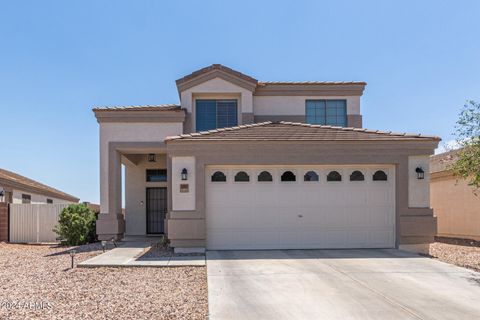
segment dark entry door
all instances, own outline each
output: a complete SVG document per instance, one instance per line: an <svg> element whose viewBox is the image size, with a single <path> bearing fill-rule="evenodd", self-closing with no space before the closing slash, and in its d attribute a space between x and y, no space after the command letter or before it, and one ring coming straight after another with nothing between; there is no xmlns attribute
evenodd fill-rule
<svg viewBox="0 0 480 320"><path fill-rule="evenodd" d="M156 188L146 188L146 204L147 224L147 234L164 234L164 220L166 216L167 210L167 188L163 187Z"/></svg>

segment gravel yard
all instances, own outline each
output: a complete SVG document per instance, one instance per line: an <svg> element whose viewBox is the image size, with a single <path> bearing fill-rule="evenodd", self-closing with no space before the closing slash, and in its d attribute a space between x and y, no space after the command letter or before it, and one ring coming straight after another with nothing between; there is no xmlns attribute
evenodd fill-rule
<svg viewBox="0 0 480 320"><path fill-rule="evenodd" d="M480 273L480 242L469 240L442 238L436 238L437 242L433 243L430 248L430 256L438 259L444 262L471 269Z"/></svg>
<svg viewBox="0 0 480 320"><path fill-rule="evenodd" d="M159 246L152 246L151 248L140 257L137 259L140 260L165 257L182 256L203 256L206 254L202 253L174 253L174 252L172 248L167 248Z"/></svg>
<svg viewBox="0 0 480 320"><path fill-rule="evenodd" d="M67 251L71 248L28 245L20 245L0 243L0 319L206 319L208 311L206 267L146 268L80 268L70 269L70 257ZM75 262L83 261L101 253L101 246L96 244L78 247Z"/></svg>

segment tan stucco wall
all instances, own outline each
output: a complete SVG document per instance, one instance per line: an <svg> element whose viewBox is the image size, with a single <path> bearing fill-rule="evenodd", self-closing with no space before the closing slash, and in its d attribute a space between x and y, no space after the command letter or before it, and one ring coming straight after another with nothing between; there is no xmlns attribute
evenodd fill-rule
<svg viewBox="0 0 480 320"><path fill-rule="evenodd" d="M173 157L172 160L171 184L172 204L172 210L181 211L195 210L195 203L196 187L195 182L196 178L195 171L195 157ZM187 180L181 180L181 173L184 168L187 169ZM188 192L181 192L181 185L188 185Z"/></svg>
<svg viewBox="0 0 480 320"><path fill-rule="evenodd" d="M300 115L305 116L305 100L325 99L334 100L334 99L347 100L347 114L360 114L360 96L283 96L253 96L254 114L259 116L270 115Z"/></svg>
<svg viewBox="0 0 480 320"><path fill-rule="evenodd" d="M151 187L167 187L167 182L146 182L146 169L166 169L167 167L166 154L156 154L156 162L147 162L147 155L142 155L142 159L137 165L125 163L125 219L126 235L146 235L146 188Z"/></svg>
<svg viewBox="0 0 480 320"><path fill-rule="evenodd" d="M269 96L255 96L249 90L220 78L214 78L190 88L180 93L181 102L182 108L186 109L187 113L184 131L187 133L196 131L195 124L195 99L236 99L238 102L238 119L239 124L252 123L254 118L256 122L268 121L283 121L305 122L305 101L311 99L341 99L347 101L347 114L349 121L348 126L361 127L361 118L351 116L360 116L360 96L314 96L310 95L300 96L279 96L275 95Z"/></svg>
<svg viewBox="0 0 480 320"><path fill-rule="evenodd" d="M409 207L430 208L430 190L429 185L430 181L429 168L430 155L418 155L416 156L410 156L408 160L409 188ZM423 169L425 173L424 179L417 179L417 174L415 170L418 166Z"/></svg>
<svg viewBox="0 0 480 320"><path fill-rule="evenodd" d="M431 204L438 221L438 235L441 236L463 238L480 240L480 196L475 195L471 186L463 179L457 180L452 174L433 174L430 184Z"/></svg>
<svg viewBox="0 0 480 320"><path fill-rule="evenodd" d="M252 92L244 88L227 81L220 78L215 78L190 88L180 93L180 96L182 108L186 109L188 120L185 129L186 132L195 132L195 99L234 99L238 100L238 119L239 124L243 124L242 117L242 113L253 113L253 99Z"/></svg>
<svg viewBox="0 0 480 320"><path fill-rule="evenodd" d="M141 154L162 152L164 139L168 136L183 134L183 122L170 122L166 123L144 122L137 123L133 122L126 123L100 122L100 202L101 211L98 217L97 224L97 233L99 240L120 239L125 231L125 222L121 203L122 195L121 188L122 184L121 169L122 153L134 153Z"/></svg>
<svg viewBox="0 0 480 320"><path fill-rule="evenodd" d="M26 194L31 196L31 203L34 204L38 204L47 203L47 199L52 199L54 204L72 203L72 201L69 201L52 197L39 194L32 193L27 191L24 191L13 189L13 192L12 203L17 204L21 204L22 202L22 194Z"/></svg>
<svg viewBox="0 0 480 320"><path fill-rule="evenodd" d="M390 164L396 167L396 246L403 244L431 243L436 232L436 221L430 208L410 208L409 203L409 156L416 155L420 157L433 152L437 142L416 143L412 142L356 143L293 143L283 142L271 143L253 142L207 143L197 144L185 142L167 143L168 157L183 156L195 156L196 170L196 209L189 211L170 211L168 222L168 236L171 241L172 246L205 246L205 166L210 165L304 165L311 164L320 165L377 164Z"/></svg>
<svg viewBox="0 0 480 320"><path fill-rule="evenodd" d="M164 141L165 137L181 134L183 131L183 124L180 122L176 123L100 123L100 197L101 213L106 213L110 212L109 208L108 189L108 174L109 170L108 159L109 148L108 144L111 142L157 142Z"/></svg>

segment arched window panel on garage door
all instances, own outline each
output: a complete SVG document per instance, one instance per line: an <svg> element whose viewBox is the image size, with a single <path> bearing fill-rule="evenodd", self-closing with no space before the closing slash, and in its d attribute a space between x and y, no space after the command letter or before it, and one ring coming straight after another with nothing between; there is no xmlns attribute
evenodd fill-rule
<svg viewBox="0 0 480 320"><path fill-rule="evenodd" d="M327 177L327 181L331 182L342 181L342 177L340 173L337 171L332 171L328 173Z"/></svg>
<svg viewBox="0 0 480 320"><path fill-rule="evenodd" d="M236 182L249 182L250 180L250 178L248 174L244 171L238 171L234 178L235 183Z"/></svg>
<svg viewBox="0 0 480 320"><path fill-rule="evenodd" d="M295 174L291 171L285 171L281 176L281 181L284 182L292 182L296 181L296 178Z"/></svg>
<svg viewBox="0 0 480 320"><path fill-rule="evenodd" d="M387 174L382 170L377 170L373 175L373 181L387 181L388 179Z"/></svg>
<svg viewBox="0 0 480 320"><path fill-rule="evenodd" d="M350 181L364 181L365 179L365 178L362 172L357 170L356 170L352 172L350 176Z"/></svg>
<svg viewBox="0 0 480 320"><path fill-rule="evenodd" d="M258 181L261 182L272 182L273 180L273 178L270 172L266 171L262 171L258 176Z"/></svg>
<svg viewBox="0 0 480 320"><path fill-rule="evenodd" d="M305 173L304 177L304 181L309 182L315 181L319 181L319 175L314 171L309 171Z"/></svg>
<svg viewBox="0 0 480 320"><path fill-rule="evenodd" d="M226 175L221 171L216 171L211 177L211 181L214 182L226 182Z"/></svg>

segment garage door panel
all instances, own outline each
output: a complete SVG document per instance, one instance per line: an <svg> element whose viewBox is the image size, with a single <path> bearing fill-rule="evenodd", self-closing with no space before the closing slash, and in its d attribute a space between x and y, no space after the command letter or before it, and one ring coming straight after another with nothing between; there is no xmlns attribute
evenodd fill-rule
<svg viewBox="0 0 480 320"><path fill-rule="evenodd" d="M310 182L312 183L305 183L301 192L299 193L302 198L302 202L304 206L311 207L317 207L321 204L325 204L332 200L332 196L330 196L326 191L326 185L322 184L315 182L316 183Z"/></svg>
<svg viewBox="0 0 480 320"><path fill-rule="evenodd" d="M369 189L368 199L368 203L372 205L391 205L393 202L391 191L391 188L388 188L388 184L386 184L382 186L384 187L378 186L376 186Z"/></svg>
<svg viewBox="0 0 480 320"><path fill-rule="evenodd" d="M235 227L231 217L231 210L225 208L212 206L210 209L209 215L211 218L207 220L208 228L231 228Z"/></svg>
<svg viewBox="0 0 480 320"><path fill-rule="evenodd" d="M216 183L210 181L207 175L206 184L207 248L212 249L281 249L324 248L385 248L394 246L395 214L394 168L383 169L388 175L388 181L372 181L371 177L377 168L360 168L365 176L365 181L349 181L350 169L336 168L342 175L342 182L326 182L326 175L333 169L316 167L311 169L319 174L320 181L308 182L303 181L303 175L306 169L290 169L298 177L296 182L280 182L280 174L286 170L265 166L260 168L225 168L221 170L227 174L227 182ZM249 172L252 181L242 183L233 181L233 175L239 171ZM257 182L257 174L264 170L269 171L273 177L274 182Z"/></svg>
<svg viewBox="0 0 480 320"><path fill-rule="evenodd" d="M255 192L252 192L252 195L251 199L256 206L269 207L273 205L276 205L277 201L276 197L276 193L271 190L272 185L266 186L259 183L253 187L251 188L255 188ZM257 189L257 188L260 184L262 186L261 187Z"/></svg>
<svg viewBox="0 0 480 320"><path fill-rule="evenodd" d="M324 212L326 213L326 224L330 227L337 228L341 228L346 226L348 221L347 217L346 208L340 207L327 207Z"/></svg>
<svg viewBox="0 0 480 320"><path fill-rule="evenodd" d="M299 209L299 213L302 217L303 218L299 219L298 223L300 227L313 227L317 228L317 229L326 224L325 218L326 216L324 212L322 212L322 208L316 207L307 207L300 210Z"/></svg>
<svg viewBox="0 0 480 320"><path fill-rule="evenodd" d="M326 234L323 230L316 228L302 228L300 233L299 231L298 236L298 238L300 242L306 245L306 248L319 247L326 247L325 243L326 241Z"/></svg>
<svg viewBox="0 0 480 320"><path fill-rule="evenodd" d="M221 188L212 188L208 194L206 198L208 203L211 203L213 206L218 207L222 206L223 207L228 207L231 205L234 198L234 195L230 194L225 194L223 193ZM224 186L227 187L227 185Z"/></svg>
<svg viewBox="0 0 480 320"><path fill-rule="evenodd" d="M347 247L347 242L348 232L345 230L327 230L323 233L325 233L325 247L330 248L343 248Z"/></svg>
<svg viewBox="0 0 480 320"><path fill-rule="evenodd" d="M277 226L281 228L292 229L292 227L295 228L295 226L298 222L299 219L298 214L299 216L298 211L295 210L290 208L278 208L278 219L275 224Z"/></svg>
<svg viewBox="0 0 480 320"><path fill-rule="evenodd" d="M251 227L254 223L255 222L253 209L249 207L244 208L240 207L235 207L230 211L229 215L232 221L232 223L231 227L243 228L247 228Z"/></svg>
<svg viewBox="0 0 480 320"><path fill-rule="evenodd" d="M393 240L393 231L389 230L374 230L370 232L370 243L374 246L383 247L385 243L391 243Z"/></svg>
<svg viewBox="0 0 480 320"><path fill-rule="evenodd" d="M345 201L350 205L357 205L361 206L366 204L367 202L368 194L368 190L366 186L362 185L363 186L352 187L346 188L345 197ZM355 183L359 183L363 184L362 182L357 182Z"/></svg>
<svg viewBox="0 0 480 320"><path fill-rule="evenodd" d="M286 233L282 238L280 230L261 230L261 231L253 233L251 236L251 240L253 240L253 245L260 243L269 248L273 248L277 245L278 245L287 238L288 238Z"/></svg>
<svg viewBox="0 0 480 320"><path fill-rule="evenodd" d="M394 216L394 208L386 206L376 206L374 207L370 207L369 210L369 225L370 225L374 227L387 227L393 225L394 221L393 222Z"/></svg>
<svg viewBox="0 0 480 320"><path fill-rule="evenodd" d="M348 233L348 241L349 247L352 247L363 248L369 245L369 230L353 230Z"/></svg>
<svg viewBox="0 0 480 320"><path fill-rule="evenodd" d="M359 227L367 227L370 225L369 216L370 211L368 207L364 206L362 207L347 207L346 209L347 213L348 225L352 227L358 228Z"/></svg>
<svg viewBox="0 0 480 320"><path fill-rule="evenodd" d="M264 208L256 208L253 210L252 219L254 222L252 227L257 228L267 228L278 227L280 212L276 207L272 207L268 209Z"/></svg>
<svg viewBox="0 0 480 320"><path fill-rule="evenodd" d="M323 191L324 201L323 205L342 207L345 202L346 196L346 192L344 188L342 188L340 184L333 186L326 184L325 188L323 188Z"/></svg>

